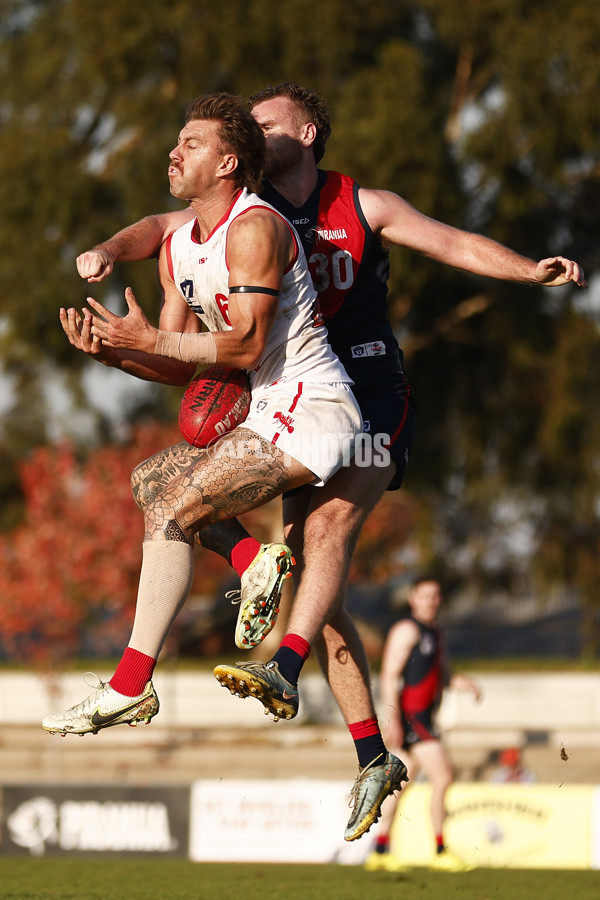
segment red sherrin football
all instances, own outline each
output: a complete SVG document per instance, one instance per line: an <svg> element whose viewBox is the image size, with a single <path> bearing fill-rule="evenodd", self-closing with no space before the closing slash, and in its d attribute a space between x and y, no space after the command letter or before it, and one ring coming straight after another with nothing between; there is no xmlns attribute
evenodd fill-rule
<svg viewBox="0 0 600 900"><path fill-rule="evenodd" d="M249 380L244 370L215 365L195 377L188 386L182 398L179 413L179 425L182 435L188 443L201 448L209 446L218 438L232 430L246 419L249 410L251 399Z"/></svg>

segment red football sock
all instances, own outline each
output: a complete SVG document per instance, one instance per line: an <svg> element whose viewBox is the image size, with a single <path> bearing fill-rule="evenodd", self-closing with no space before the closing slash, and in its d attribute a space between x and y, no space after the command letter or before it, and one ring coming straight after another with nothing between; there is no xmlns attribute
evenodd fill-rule
<svg viewBox="0 0 600 900"><path fill-rule="evenodd" d="M261 546L260 542L252 537L241 539L232 550L228 561L240 577L244 573L255 558L259 551Z"/></svg>
<svg viewBox="0 0 600 900"><path fill-rule="evenodd" d="M109 683L115 691L130 697L137 696L142 693L147 683L151 679L156 663L155 659L132 648L127 647Z"/></svg>
<svg viewBox="0 0 600 900"><path fill-rule="evenodd" d="M311 650L311 645L301 636L294 634L287 634L281 641L280 647L287 647L294 651L301 657L303 662L308 658Z"/></svg>
<svg viewBox="0 0 600 900"><path fill-rule="evenodd" d="M294 634L287 634L283 639L278 649L271 660L277 662L281 675L294 686L297 685L302 666L310 654L311 646L305 639L298 635Z"/></svg>
<svg viewBox="0 0 600 900"><path fill-rule="evenodd" d="M379 854L384 854L389 852L390 842L390 838L389 834L380 834L376 839L375 852Z"/></svg>
<svg viewBox="0 0 600 900"><path fill-rule="evenodd" d="M360 768L363 768L374 760L381 756L385 757L387 751L378 725L377 717L374 716L368 719L355 723L348 724L348 728L354 742ZM383 758L379 761L383 762Z"/></svg>

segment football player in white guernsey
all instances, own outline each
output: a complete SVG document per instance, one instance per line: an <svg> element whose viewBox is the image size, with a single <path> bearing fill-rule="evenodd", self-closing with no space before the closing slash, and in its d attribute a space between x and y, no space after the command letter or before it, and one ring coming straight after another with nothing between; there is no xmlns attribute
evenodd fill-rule
<svg viewBox="0 0 600 900"><path fill-rule="evenodd" d="M289 222L253 192L260 184L265 148L263 133L249 112L230 94L218 94L199 98L189 106L185 124L171 153L168 172L172 195L187 201L197 214L163 247L158 265L163 299L158 329L151 325L129 288L126 292L128 314L120 318L91 297L81 312L73 308L60 310L62 326L73 346L105 363L141 377L170 384L186 384L199 365L219 364L249 370L253 401L246 422L205 451L183 442L160 452L137 467L132 478L134 494L144 516L143 560L132 637L110 683L101 683L89 698L63 713L46 717L42 724L48 732L85 734L112 725L151 719L159 709L151 678L160 649L176 616L188 595L192 580L194 536L199 529L261 505L285 491L306 484L322 485L351 455L363 422L347 373L331 349L316 307L316 296L301 243Z"/></svg>

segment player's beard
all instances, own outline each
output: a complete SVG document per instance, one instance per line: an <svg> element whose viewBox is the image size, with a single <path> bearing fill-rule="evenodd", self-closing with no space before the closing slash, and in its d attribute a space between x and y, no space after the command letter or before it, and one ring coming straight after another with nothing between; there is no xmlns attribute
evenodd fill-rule
<svg viewBox="0 0 600 900"><path fill-rule="evenodd" d="M178 174L174 176L169 175L169 185L171 194L178 199L189 201L193 198L196 193L196 185L192 185L191 181L186 176L183 170L178 166L173 166L176 170Z"/></svg>
<svg viewBox="0 0 600 900"><path fill-rule="evenodd" d="M303 154L303 149L301 143L287 135L276 138L267 139L267 150L264 171L264 177L270 180L274 179L284 174L292 169L302 160Z"/></svg>
<svg viewBox="0 0 600 900"><path fill-rule="evenodd" d="M186 200L188 199L187 194L188 193L186 184L182 177L174 179L170 179L170 193L178 199Z"/></svg>

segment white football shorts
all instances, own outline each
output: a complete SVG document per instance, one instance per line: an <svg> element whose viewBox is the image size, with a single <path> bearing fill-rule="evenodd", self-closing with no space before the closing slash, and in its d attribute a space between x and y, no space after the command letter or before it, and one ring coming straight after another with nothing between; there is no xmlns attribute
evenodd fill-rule
<svg viewBox="0 0 600 900"><path fill-rule="evenodd" d="M336 471L349 462L354 454L356 438L363 430L362 416L350 386L346 383L281 382L253 390L250 409L247 417L240 427L252 430L298 461L316 475L315 486L323 486Z"/></svg>

